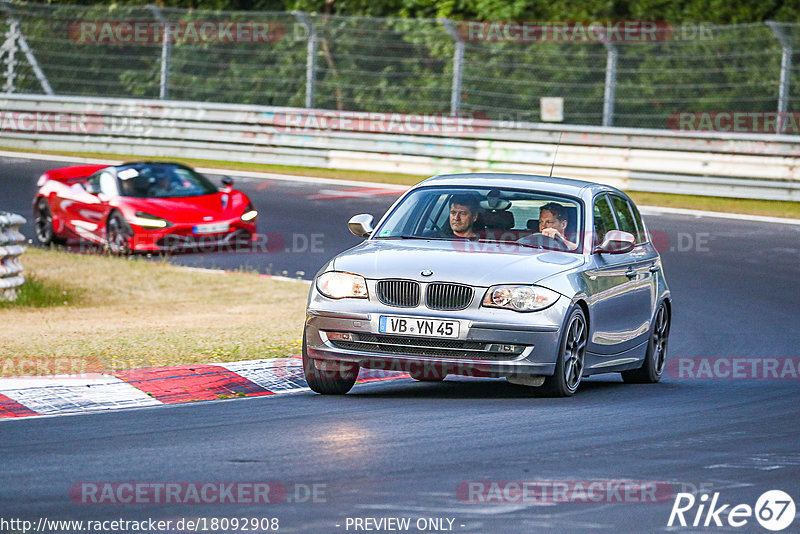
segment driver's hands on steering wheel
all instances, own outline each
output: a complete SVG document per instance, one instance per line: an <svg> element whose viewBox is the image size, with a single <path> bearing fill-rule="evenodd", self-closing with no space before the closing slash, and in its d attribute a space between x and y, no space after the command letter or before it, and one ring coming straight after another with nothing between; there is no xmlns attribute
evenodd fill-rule
<svg viewBox="0 0 800 534"><path fill-rule="evenodd" d="M566 240L562 234L558 230L554 228L544 228L540 233L546 236L551 238L561 240L559 241L565 242Z"/></svg>

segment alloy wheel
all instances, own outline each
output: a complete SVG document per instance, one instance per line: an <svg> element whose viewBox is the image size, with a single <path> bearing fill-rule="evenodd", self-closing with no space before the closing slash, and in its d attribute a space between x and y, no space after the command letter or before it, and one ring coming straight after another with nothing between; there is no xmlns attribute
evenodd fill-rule
<svg viewBox="0 0 800 534"><path fill-rule="evenodd" d="M582 314L575 314L569 324L567 338L564 351L564 375L566 387L571 391L575 391L580 383L583 374L584 362L584 355L587 339L586 325Z"/></svg>

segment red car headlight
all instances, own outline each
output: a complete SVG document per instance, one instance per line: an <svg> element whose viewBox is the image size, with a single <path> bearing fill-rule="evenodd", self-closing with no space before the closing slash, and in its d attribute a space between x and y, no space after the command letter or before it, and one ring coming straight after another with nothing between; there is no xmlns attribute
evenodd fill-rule
<svg viewBox="0 0 800 534"><path fill-rule="evenodd" d="M241 216L241 220L245 222L251 221L257 217L258 213L254 208L252 204L248 204L248 205L244 212Z"/></svg>
<svg viewBox="0 0 800 534"><path fill-rule="evenodd" d="M164 219L141 211L137 211L134 217L128 219L129 222L139 226L151 228L164 228L172 226L172 223Z"/></svg>

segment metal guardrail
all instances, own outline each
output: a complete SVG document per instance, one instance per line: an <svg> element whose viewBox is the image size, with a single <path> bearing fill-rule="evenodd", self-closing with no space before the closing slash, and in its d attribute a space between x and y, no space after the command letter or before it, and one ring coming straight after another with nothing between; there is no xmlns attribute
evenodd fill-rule
<svg viewBox="0 0 800 534"><path fill-rule="evenodd" d="M26 221L22 216L12 213L0 212L0 300L17 300L17 288L24 282L23 269L20 258L25 249L21 244L25 239L19 229Z"/></svg>
<svg viewBox="0 0 800 534"><path fill-rule="evenodd" d="M40 95L8 95L0 98L0 145L15 148L176 157L429 175L439 173L488 171L548 174L555 159L554 175L599 181L628 190L779 200L800 200L800 137L791 135L696 132L492 121L469 115L459 119L437 116L325 111L291 108L151 100L44 96Z"/></svg>

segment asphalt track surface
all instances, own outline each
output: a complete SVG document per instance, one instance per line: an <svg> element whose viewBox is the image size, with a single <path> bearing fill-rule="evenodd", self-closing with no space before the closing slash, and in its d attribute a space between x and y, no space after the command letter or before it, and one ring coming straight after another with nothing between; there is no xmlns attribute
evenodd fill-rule
<svg viewBox="0 0 800 534"><path fill-rule="evenodd" d="M667 483L673 493L719 494L719 504L754 504L763 492L777 488L786 492L800 505L799 380L693 380L667 377L656 385L627 385L613 375L588 378L575 398L541 399L501 380L453 380L427 385L407 379L360 385L345 397L322 397L309 392L73 416L14 420L0 424L0 518L114 520L234 517L278 517L281 532L356 532L347 518L410 517L413 533L419 518L452 518L452 532L648 532L665 531L766 532L752 516L742 528L730 528L721 514L724 527L667 528L673 497L653 502L589 502L539 502L467 503L456 488L470 481L655 481ZM800 345L800 226L671 215L645 217L652 232L661 234L663 262L675 303L669 357L797 358ZM287 236L321 234L322 252L292 250L264 255L185 255L172 258L176 263L229 268L245 265L274 273L304 271L306 279L333 254L358 242L346 232L345 221L356 212L382 213L395 196L309 200L321 186L236 178L262 213L258 230ZM254 506L243 504L76 504L68 498L71 485L86 482L273 482L288 487L290 502ZM0 209L28 214L37 176L54 162L0 160ZM318 484L318 502L302 502L306 487ZM800 532L799 518L784 532ZM685 516L691 523L698 508L694 506ZM348 190L354 187L337 186L324 189Z"/></svg>

